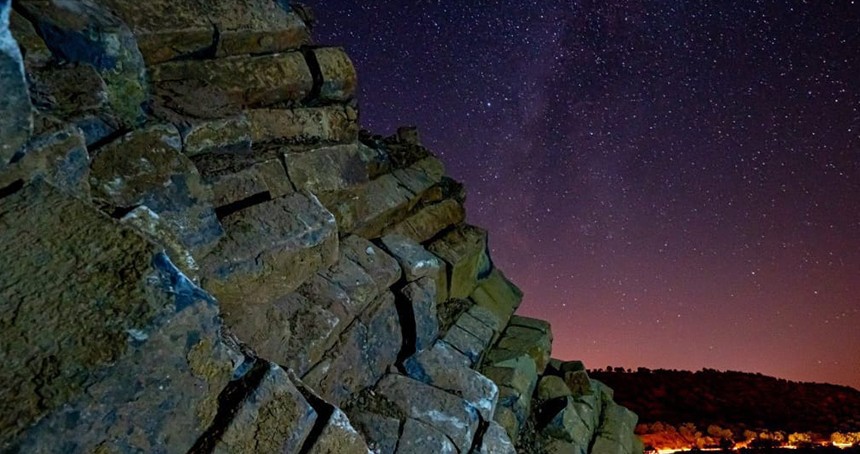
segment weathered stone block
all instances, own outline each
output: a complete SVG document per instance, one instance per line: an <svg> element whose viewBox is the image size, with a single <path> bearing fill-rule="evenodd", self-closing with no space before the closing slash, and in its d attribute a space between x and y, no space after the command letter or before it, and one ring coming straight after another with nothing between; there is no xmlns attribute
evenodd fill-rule
<svg viewBox="0 0 860 454"><path fill-rule="evenodd" d="M584 446L576 445L576 444L561 440L550 440L544 447L547 454L588 454L588 445Z"/></svg>
<svg viewBox="0 0 860 454"><path fill-rule="evenodd" d="M99 149L92 160L91 166L90 181L93 197L115 208L130 209L143 204L173 226L180 241L196 256L202 256L210 250L223 233L210 203L211 193L208 187L203 184L193 163L181 153L181 141L178 131L171 125L161 124L133 131Z"/></svg>
<svg viewBox="0 0 860 454"><path fill-rule="evenodd" d="M564 380L560 377L552 375L546 375L540 379L537 389L537 396L539 400L546 401L561 397L567 397L572 395L571 391L568 387Z"/></svg>
<svg viewBox="0 0 860 454"><path fill-rule="evenodd" d="M220 153L243 154L250 152L252 142L251 135L251 125L246 115L236 115L230 117L212 120L202 120L193 122L181 129L183 144L183 151L186 155L191 156L207 153Z"/></svg>
<svg viewBox="0 0 860 454"><path fill-rule="evenodd" d="M502 350L508 350L514 352L520 352L529 354L534 360L539 374L542 374L548 363L551 355L552 335L548 328L548 324L546 324L547 329L536 329L517 324L517 320L524 321L523 317L514 316L511 323L502 335L497 345L497 349Z"/></svg>
<svg viewBox="0 0 860 454"><path fill-rule="evenodd" d="M415 338L415 350L420 351L430 346L439 334L438 320L436 306L436 286L435 281L428 277L424 277L403 287L400 291L404 298L401 304L408 305L408 309L400 312L411 314L414 320Z"/></svg>
<svg viewBox="0 0 860 454"><path fill-rule="evenodd" d="M550 411L546 416L547 420L542 429L542 433L546 436L552 438L574 443L579 446L588 446L593 438L593 433L578 412L573 399L569 397L560 397L553 401L546 402L542 408ZM551 410L547 407L554 407Z"/></svg>
<svg viewBox="0 0 860 454"><path fill-rule="evenodd" d="M505 430L501 425L494 421L490 421L488 426L483 436L480 447L479 454L516 454L516 450Z"/></svg>
<svg viewBox="0 0 860 454"><path fill-rule="evenodd" d="M232 108L263 106L286 102L296 102L305 98L312 89L313 79L304 58L300 52L289 52L262 56L240 56L211 60L193 60L162 63L152 68L150 74L159 96L167 107L181 113L200 118L211 118L221 116Z"/></svg>
<svg viewBox="0 0 860 454"><path fill-rule="evenodd" d="M451 268L449 272L449 298L465 298L470 295L478 283L479 267L481 256L486 248L486 231L474 226L463 225L452 230L440 238L434 241L428 246L428 250L447 262Z"/></svg>
<svg viewBox="0 0 860 454"><path fill-rule="evenodd" d="M376 388L376 392L387 398L401 411L405 413L410 417L422 422L447 435L461 452L469 450L478 427L479 416L472 406L458 397L426 384L401 375L389 374L382 378Z"/></svg>
<svg viewBox="0 0 860 454"><path fill-rule="evenodd" d="M9 20L11 9L11 2L0 3L0 90L3 94L0 98L0 135L3 139L0 143L0 170L3 170L29 138L33 128L32 107L25 74L23 60L18 46L9 29Z"/></svg>
<svg viewBox="0 0 860 454"><path fill-rule="evenodd" d="M439 203L425 206L401 222L385 229L386 234L398 234L406 236L419 243L423 243L431 239L446 228L460 223L465 220L465 210L461 204L455 200L447 199Z"/></svg>
<svg viewBox="0 0 860 454"><path fill-rule="evenodd" d="M338 408L335 408L333 413L320 433L319 437L307 453L310 454L368 454L369 450L364 438L357 432L350 422L346 414Z"/></svg>
<svg viewBox="0 0 860 454"><path fill-rule="evenodd" d="M9 28L13 36L17 42L24 60L25 67L28 71L37 68L45 66L51 61L52 57L51 53L44 41L37 33L32 23L15 11L10 8L11 12L9 19Z"/></svg>
<svg viewBox="0 0 860 454"><path fill-rule="evenodd" d="M0 199L0 248L4 257L15 257L15 266L6 269L0 278L0 359L6 366L0 372L0 380L5 384L0 391L0 437L6 444L0 449L25 452L47 452L62 449L90 451L107 442L128 451L186 451L212 420L217 409L217 394L232 376L235 357L218 339L217 308L213 300L181 274L157 248L138 234L108 218L89 205L40 182Z"/></svg>
<svg viewBox="0 0 860 454"><path fill-rule="evenodd" d="M89 156L86 148L85 139L80 130L74 127L66 125L33 137L20 151L19 158L4 172L0 174L0 187L4 187L17 180L31 181L35 179L44 179L63 191L76 195L82 198L89 198L90 189L88 180L89 172Z"/></svg>
<svg viewBox="0 0 860 454"><path fill-rule="evenodd" d="M481 360L487 347L486 343L476 337L455 324L447 332L443 340L470 359L470 366L476 366Z"/></svg>
<svg viewBox="0 0 860 454"><path fill-rule="evenodd" d="M404 369L410 377L457 395L461 397L478 412L485 421L491 420L495 411L498 395L498 387L488 378L463 364L463 355L443 342L438 342L431 348L410 357L404 364Z"/></svg>
<svg viewBox="0 0 860 454"><path fill-rule="evenodd" d="M320 361L325 353L336 342L338 333L342 330L341 319L330 310L296 293L292 293L275 301L273 305L275 309L286 315L289 326L294 327L286 344L279 344L275 342L264 342L270 347L256 347L256 351L262 356L283 365L294 372L298 376L304 375L312 365Z"/></svg>
<svg viewBox="0 0 860 454"><path fill-rule="evenodd" d="M176 0L172 1L128 2L118 0L101 0L130 26L138 41L141 51L150 65L178 58L204 54L215 56L270 53L295 48L309 42L308 31L303 21L279 2L259 0L223 1Z"/></svg>
<svg viewBox="0 0 860 454"><path fill-rule="evenodd" d="M310 191L315 194L349 189L368 182L369 178L366 166L356 144L349 144L322 148L300 153L285 153L284 158L290 179L297 189Z"/></svg>
<svg viewBox="0 0 860 454"><path fill-rule="evenodd" d="M228 321L231 314L252 310L294 290L318 270L326 268L335 262L337 255L337 235L334 219L315 199L299 194L293 194L239 211L222 219L225 235L214 250L201 261L204 286L212 292L221 303Z"/></svg>
<svg viewBox="0 0 860 454"><path fill-rule="evenodd" d="M260 203L270 199L278 198L294 192L281 162L277 158L253 164L248 167L232 172L205 176L204 180L212 187L213 198L212 202L215 207L224 207L256 196L261 197Z"/></svg>
<svg viewBox="0 0 860 454"><path fill-rule="evenodd" d="M447 454L455 454L459 452L452 442L441 432L435 429L431 426L415 419L410 418L404 423L396 453L401 454L430 453Z"/></svg>
<svg viewBox="0 0 860 454"><path fill-rule="evenodd" d="M97 142L116 130L117 122L109 105L109 92L107 86L95 68L87 64L51 66L30 71L30 90L35 107L41 112L57 116L82 128L87 136L86 144L91 144Z"/></svg>
<svg viewBox="0 0 860 454"><path fill-rule="evenodd" d="M438 279L440 268L440 260L434 255L429 252L422 246L408 237L397 234L392 234L381 237L380 241L383 246L397 261L402 269L407 282L412 282L424 277L428 277L435 280Z"/></svg>
<svg viewBox="0 0 860 454"><path fill-rule="evenodd" d="M107 86L108 104L119 122L125 126L134 126L143 120L142 104L147 100L146 74L144 61L133 35L127 26L109 10L93 0L84 0L72 2L56 0L23 0L16 3L33 22L53 54L63 61L90 65L96 69Z"/></svg>
<svg viewBox="0 0 860 454"><path fill-rule="evenodd" d="M120 219L120 222L132 228L155 243L163 247L173 263L188 276L196 280L199 268L193 255L182 242L171 224L144 205L132 210Z"/></svg>
<svg viewBox="0 0 860 454"><path fill-rule="evenodd" d="M408 167L395 170L392 173L402 185L409 189L413 194L422 195L440 181L444 174L444 168L441 161L433 157L429 157L419 161ZM419 201L416 198L415 202Z"/></svg>
<svg viewBox="0 0 860 454"><path fill-rule="evenodd" d="M500 270L494 269L486 279L482 281L472 293L470 299L474 301L476 305L492 313L497 321L497 326L505 327L522 300L523 295L522 291L509 281Z"/></svg>
<svg viewBox="0 0 860 454"><path fill-rule="evenodd" d="M213 452L219 454L234 454L268 452L299 453L304 441L310 433L317 418L317 414L281 368L274 364L268 363L265 374L255 388L233 411L232 419L214 446Z"/></svg>
<svg viewBox="0 0 860 454"><path fill-rule="evenodd" d="M395 284L401 277L401 269L396 259L369 241L363 238L354 235L350 235L341 239L340 246L345 258L354 262L364 269L373 279L377 284L378 293L382 293Z"/></svg>
<svg viewBox="0 0 860 454"><path fill-rule="evenodd" d="M381 295L344 331L338 342L326 355L325 359L318 364L303 377L303 381L329 402L339 406L356 393L374 384L396 360L402 344L402 338L393 293L387 292Z"/></svg>
<svg viewBox="0 0 860 454"><path fill-rule="evenodd" d="M383 454L394 454L399 438L401 422L397 419L368 412L361 412L350 415L350 419L358 430L364 435L369 447L374 453Z"/></svg>
<svg viewBox="0 0 860 454"><path fill-rule="evenodd" d="M322 80L319 95L320 100L328 102L345 102L351 99L354 94L357 84L357 78L355 68L343 48L327 47L314 49L311 51L320 69Z"/></svg>
<svg viewBox="0 0 860 454"><path fill-rule="evenodd" d="M537 381L538 374L533 359L527 356L524 355L514 358L486 365L482 368L481 372L496 383L500 387L508 387L525 396L531 397L534 391Z"/></svg>
<svg viewBox="0 0 860 454"><path fill-rule="evenodd" d="M291 109L251 109L246 111L251 127L252 138L255 143L320 144L352 143L357 140L359 130L358 123L358 112L351 106L337 105L316 107L298 107Z"/></svg>

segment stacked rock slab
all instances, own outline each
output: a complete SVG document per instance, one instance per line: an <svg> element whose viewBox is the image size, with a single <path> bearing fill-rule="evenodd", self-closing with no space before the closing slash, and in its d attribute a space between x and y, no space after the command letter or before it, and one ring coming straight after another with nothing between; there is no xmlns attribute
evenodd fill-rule
<svg viewBox="0 0 860 454"><path fill-rule="evenodd" d="M463 186L446 176L442 163L422 146L416 128L404 127L388 138L359 131L355 68L342 49L312 43L310 9L273 0L155 0L147 3L124 0L0 0L0 252L10 263L0 275L1 452L306 453L513 453L520 449L573 449L626 454L638 449L631 435L636 416L611 402L611 392L573 365L550 361L551 332L548 323L514 315L523 295L490 260L487 231L465 223Z"/></svg>

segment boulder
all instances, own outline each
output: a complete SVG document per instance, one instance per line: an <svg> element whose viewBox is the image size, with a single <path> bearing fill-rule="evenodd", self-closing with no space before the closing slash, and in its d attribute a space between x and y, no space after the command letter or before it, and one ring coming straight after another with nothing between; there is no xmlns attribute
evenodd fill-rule
<svg viewBox="0 0 860 454"><path fill-rule="evenodd" d="M548 322L517 316L513 316L509 325L502 335L495 350L499 358L508 354L502 351L506 350L515 354L527 352L535 361L538 373L542 374L551 357L552 335Z"/></svg>
<svg viewBox="0 0 860 454"><path fill-rule="evenodd" d="M440 260L434 255L429 252L422 246L408 237L397 234L389 234L380 238L380 242L385 249L396 259L402 269L407 282L413 282L425 276L438 281L440 270Z"/></svg>
<svg viewBox="0 0 860 454"><path fill-rule="evenodd" d="M386 398L408 416L426 424L432 427L450 438L461 452L467 452L471 447L480 419L478 414L473 407L460 398L434 387L401 375L390 374L383 377L376 387L376 392Z"/></svg>
<svg viewBox="0 0 860 454"><path fill-rule="evenodd" d="M156 90L159 106L193 117L202 118L217 118L237 111L245 107L262 107L275 104L301 101L312 91L313 78L305 60L300 51L287 53L258 56L239 56L210 60L186 60L163 63L152 68L150 74Z"/></svg>
<svg viewBox="0 0 860 454"><path fill-rule="evenodd" d="M8 165L18 151L28 140L33 128L32 107L25 74L23 60L18 46L9 28L11 1L3 1L0 5L0 92L4 93L0 99L0 135L3 139L0 143L0 172Z"/></svg>
<svg viewBox="0 0 860 454"><path fill-rule="evenodd" d="M538 375L533 359L525 354L518 357L495 363L491 363L484 366L481 371L486 376L496 383L500 387L507 387L530 399L533 393L537 383Z"/></svg>
<svg viewBox="0 0 860 454"><path fill-rule="evenodd" d="M545 413L542 417L546 420L542 425L542 433L548 437L573 443L579 446L588 446L593 438L593 428L590 428L579 414L572 398L568 397L560 397L553 400L546 402L541 406Z"/></svg>
<svg viewBox="0 0 860 454"><path fill-rule="evenodd" d="M304 375L312 365L320 361L325 353L336 342L338 333L344 328L341 324L342 320L330 310L304 297L298 293L292 293L278 299L272 304L273 309L283 313L290 327L296 327L290 333L288 341L284 344L263 340L262 345L256 346L256 351L262 356L283 365L294 372L298 376ZM259 335L265 333L260 331L254 331Z"/></svg>
<svg viewBox="0 0 860 454"><path fill-rule="evenodd" d="M211 193L208 187L203 184L193 163L181 153L181 141L178 131L171 125L157 124L133 131L97 150L91 164L90 181L93 198L117 210L128 210L144 204L172 226L182 244L199 258L209 252L223 232L210 203Z"/></svg>
<svg viewBox="0 0 860 454"><path fill-rule="evenodd" d="M498 388L491 380L464 364L465 359L462 354L455 350L444 342L437 342L432 348L418 353L405 361L403 368L408 376L438 388L460 396L480 414L483 420L490 421L495 411L498 395Z"/></svg>
<svg viewBox="0 0 860 454"><path fill-rule="evenodd" d="M547 454L588 454L588 446L582 446L562 440L553 439L544 445L544 449Z"/></svg>
<svg viewBox="0 0 860 454"><path fill-rule="evenodd" d="M338 408L334 408L333 412L323 428L313 446L308 450L308 454L368 454L369 450L364 438L357 432L350 422L346 414Z"/></svg>
<svg viewBox="0 0 860 454"><path fill-rule="evenodd" d="M23 15L32 21L51 52L60 60L71 63L89 65L96 69L106 85L107 102L113 115L121 125L126 127L138 125L144 118L142 105L147 99L147 90L145 64L133 34L126 24L100 3L93 0L68 1L56 0L23 0L16 3Z"/></svg>
<svg viewBox="0 0 860 454"><path fill-rule="evenodd" d="M396 453L401 454L431 453L446 454L455 454L459 452L450 439L441 432L435 429L431 426L415 419L409 418L404 422L402 433L399 440Z"/></svg>
<svg viewBox="0 0 860 454"><path fill-rule="evenodd" d="M120 218L120 222L132 228L145 237L164 248L173 263L184 273L194 280L198 278L199 267L193 255L181 241L173 225L144 205L132 210Z"/></svg>
<svg viewBox="0 0 860 454"><path fill-rule="evenodd" d="M34 183L0 199L0 248L4 257L14 257L14 264L0 276L0 359L6 366L0 372L0 381L7 385L0 390L2 451L47 452L61 448L72 451L91 451L106 443L131 451L186 451L216 415L218 393L226 385L241 358L220 342L216 302L192 283L151 242L99 212L95 208L44 183Z"/></svg>
<svg viewBox="0 0 860 454"><path fill-rule="evenodd" d="M246 111L251 127L251 137L255 143L316 144L329 144L350 143L356 141L358 134L358 113L354 107L341 105L314 107L297 107L290 109L251 109Z"/></svg>
<svg viewBox="0 0 860 454"><path fill-rule="evenodd" d="M220 301L226 317L248 311L253 311L296 289L318 270L327 268L335 262L337 255L337 234L334 218L315 199L299 194L294 194L244 209L222 219L225 234L214 250L201 261L202 282Z"/></svg>
<svg viewBox="0 0 860 454"><path fill-rule="evenodd" d="M463 354L469 359L470 367L473 367L480 363L480 362L488 345L485 342L455 324L447 332L443 338L444 341Z"/></svg>
<svg viewBox="0 0 860 454"><path fill-rule="evenodd" d="M474 226L461 225L429 244L428 250L443 260L450 266L449 275L449 298L467 298L475 288L478 282L480 259L486 248L486 231Z"/></svg>
<svg viewBox="0 0 860 454"><path fill-rule="evenodd" d="M597 438L595 441L595 453L598 448L603 452L615 452L632 453L634 445L632 436L638 419L637 415L626 408L613 402L603 408L601 423L597 431Z"/></svg>
<svg viewBox="0 0 860 454"><path fill-rule="evenodd" d="M248 385L254 387L229 413L230 420L225 428L213 427L198 443L192 452L212 452L216 454L234 454L268 452L298 453L312 430L318 415L291 381L286 372L275 364L266 363L261 367L263 376ZM210 450L206 449L213 440L215 445Z"/></svg>
<svg viewBox="0 0 860 454"><path fill-rule="evenodd" d="M570 389L573 396L582 396L592 394L591 382L586 371L584 370L577 370L575 371L568 371L564 373L564 381L569 389Z"/></svg>

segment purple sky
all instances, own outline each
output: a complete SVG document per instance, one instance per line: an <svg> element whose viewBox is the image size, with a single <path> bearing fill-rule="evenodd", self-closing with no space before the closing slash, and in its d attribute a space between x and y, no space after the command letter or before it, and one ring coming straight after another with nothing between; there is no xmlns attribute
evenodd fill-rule
<svg viewBox="0 0 860 454"><path fill-rule="evenodd" d="M488 228L494 261L527 295L519 312L551 321L555 338L554 357L585 360L587 367L713 368L758 372L795 380L824 381L860 387L860 3L853 1L673 1L475 2L411 1L361 2L337 0L317 5L317 42L345 46L358 69L363 127L387 135L399 125L418 124L424 143L442 158L450 174L467 185L469 222Z"/></svg>

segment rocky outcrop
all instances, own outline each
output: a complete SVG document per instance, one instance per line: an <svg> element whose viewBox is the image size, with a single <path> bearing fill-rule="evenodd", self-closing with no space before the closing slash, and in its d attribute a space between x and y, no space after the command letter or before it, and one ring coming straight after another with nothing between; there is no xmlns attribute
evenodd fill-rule
<svg viewBox="0 0 860 454"><path fill-rule="evenodd" d="M0 407L0 452L86 452L497 453L548 449L632 454L635 415L613 403L609 389L588 377L581 364L552 361L550 323L514 315L523 295L492 263L486 230L465 223L463 186L446 176L442 162L422 146L416 128L401 128L390 138L359 131L355 69L342 48L314 45L309 33L312 15L307 8L270 0L210 1L22 0L0 4L0 247L9 264L0 275Z"/></svg>

